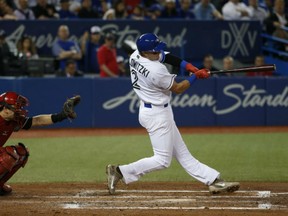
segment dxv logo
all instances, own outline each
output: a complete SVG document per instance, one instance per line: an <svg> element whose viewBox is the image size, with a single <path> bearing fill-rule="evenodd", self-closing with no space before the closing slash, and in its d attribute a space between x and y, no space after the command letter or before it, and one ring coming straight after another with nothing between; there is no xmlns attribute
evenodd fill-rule
<svg viewBox="0 0 288 216"><path fill-rule="evenodd" d="M255 30L249 30L250 24L248 23L242 23L239 27L234 23L229 23L228 25L230 30L225 30L221 31L221 48L225 49L229 49L229 54L227 55L235 56L238 52L239 51L242 56L248 56L249 54L249 50L255 46L255 44L258 32Z"/></svg>

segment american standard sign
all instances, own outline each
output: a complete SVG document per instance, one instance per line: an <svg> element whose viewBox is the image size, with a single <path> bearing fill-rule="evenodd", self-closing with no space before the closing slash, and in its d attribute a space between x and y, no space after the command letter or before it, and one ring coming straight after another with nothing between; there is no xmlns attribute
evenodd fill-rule
<svg viewBox="0 0 288 216"><path fill-rule="evenodd" d="M195 82L193 86L184 93L179 95L173 95L170 103L174 111L175 120L178 126L243 126L288 125L288 77L256 77L252 78L244 77L212 77L212 78ZM12 79L0 78L0 87L1 93L8 90L17 91L28 97L31 104L33 104L29 113L31 116L36 115L42 112L56 112L60 108L56 105L61 103L70 95L80 94L83 99L83 103L77 109L78 118L72 123L66 122L58 126L61 127L130 127L140 127L138 120L138 116L139 100L133 90L130 78L104 79L87 77L71 79L56 78L22 78ZM46 96L39 99L39 95Z"/></svg>
<svg viewBox="0 0 288 216"><path fill-rule="evenodd" d="M225 107L219 108L215 95L207 94L197 95L199 94L190 94L186 93L179 95L172 96L171 105L176 108L198 107L209 108L217 115L223 115L231 113L237 111L237 109L242 108L265 107L263 106L274 107L288 107L288 86L285 87L280 93L276 94L270 94L264 89L258 88L255 84L248 88L241 84L234 83L226 86L222 89L222 98L230 99L231 103L227 104ZM139 105L139 101L136 95L132 89L131 91L124 95L119 96L108 100L103 103L103 109L108 110L116 109L124 104L128 101L128 106L129 112L134 113L138 110Z"/></svg>

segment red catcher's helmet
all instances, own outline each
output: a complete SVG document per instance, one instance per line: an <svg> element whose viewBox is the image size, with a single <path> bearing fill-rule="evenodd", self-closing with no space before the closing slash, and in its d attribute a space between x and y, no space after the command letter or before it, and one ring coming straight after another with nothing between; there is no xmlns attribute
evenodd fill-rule
<svg viewBox="0 0 288 216"><path fill-rule="evenodd" d="M0 108L5 107L13 111L14 113L14 121L15 121L19 124L21 124L21 121L27 116L28 112L28 111L24 109L24 107L29 105L29 102L27 98L14 92L6 92L0 95Z"/></svg>

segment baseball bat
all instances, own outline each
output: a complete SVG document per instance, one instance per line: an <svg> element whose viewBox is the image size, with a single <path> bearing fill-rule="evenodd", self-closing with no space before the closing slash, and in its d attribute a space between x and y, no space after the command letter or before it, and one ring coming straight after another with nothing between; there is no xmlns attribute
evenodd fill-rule
<svg viewBox="0 0 288 216"><path fill-rule="evenodd" d="M272 71L272 72L276 70L276 68L275 64L266 64L268 65L256 66L252 66L239 68L226 70L210 71L210 73L211 75L216 74L234 73L253 72L265 72Z"/></svg>

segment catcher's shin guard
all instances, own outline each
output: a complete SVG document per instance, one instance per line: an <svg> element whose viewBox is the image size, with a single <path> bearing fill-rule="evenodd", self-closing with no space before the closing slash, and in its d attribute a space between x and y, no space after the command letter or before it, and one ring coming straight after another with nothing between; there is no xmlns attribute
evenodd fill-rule
<svg viewBox="0 0 288 216"><path fill-rule="evenodd" d="M0 188L3 187L4 183L8 181L16 172L20 167L24 167L28 159L29 153L28 149L21 143L17 144L19 145L14 146L0 147Z"/></svg>

